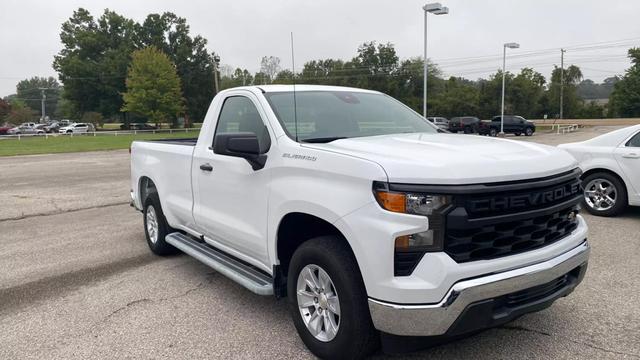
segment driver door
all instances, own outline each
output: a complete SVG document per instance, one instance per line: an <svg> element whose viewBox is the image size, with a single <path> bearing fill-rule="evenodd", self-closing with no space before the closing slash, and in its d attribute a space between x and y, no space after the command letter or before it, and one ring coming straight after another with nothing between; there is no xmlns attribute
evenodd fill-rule
<svg viewBox="0 0 640 360"><path fill-rule="evenodd" d="M216 135L225 133L252 132L258 136L261 150L267 153L271 142L270 135L264 122L265 116L257 100L249 93L238 91L230 93L224 100L219 115L212 143L207 147L198 147L194 153L192 169L194 192L194 219L198 228L205 236L207 241L246 261L261 263L268 267L267 240L267 224L270 171L268 166L257 171L253 169L246 159L213 153L213 144Z"/></svg>

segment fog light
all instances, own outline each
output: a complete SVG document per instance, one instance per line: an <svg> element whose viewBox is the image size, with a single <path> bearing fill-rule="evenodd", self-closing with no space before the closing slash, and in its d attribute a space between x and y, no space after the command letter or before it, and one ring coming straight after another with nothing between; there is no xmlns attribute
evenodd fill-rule
<svg viewBox="0 0 640 360"><path fill-rule="evenodd" d="M401 252L426 251L430 251L439 250L440 248L439 244L437 244L434 238L434 231L431 229L426 231L409 235L405 235L397 237L395 241L395 250Z"/></svg>

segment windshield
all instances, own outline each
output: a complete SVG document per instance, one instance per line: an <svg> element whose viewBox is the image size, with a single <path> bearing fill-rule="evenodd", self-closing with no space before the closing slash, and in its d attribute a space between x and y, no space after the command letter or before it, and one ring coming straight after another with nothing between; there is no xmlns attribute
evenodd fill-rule
<svg viewBox="0 0 640 360"><path fill-rule="evenodd" d="M296 93L297 134L299 141L316 142L328 142L337 139L403 133L436 133L437 129L430 125L419 115L398 101L384 94L342 91L305 91ZM294 118L294 109L293 92L275 92L264 94L289 137L295 139L296 129Z"/></svg>

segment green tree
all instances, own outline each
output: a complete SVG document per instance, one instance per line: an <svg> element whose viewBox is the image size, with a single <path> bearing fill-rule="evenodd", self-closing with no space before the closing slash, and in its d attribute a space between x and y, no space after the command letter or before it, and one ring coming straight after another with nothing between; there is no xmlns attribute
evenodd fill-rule
<svg viewBox="0 0 640 360"><path fill-rule="evenodd" d="M290 70L283 70L279 72L278 73L274 79L273 83L276 84L291 84L293 83L294 75L292 71Z"/></svg>
<svg viewBox="0 0 640 360"><path fill-rule="evenodd" d="M230 76L223 76L220 81L221 89L225 89L234 87L251 85L253 82L253 76L248 70L244 69L236 68Z"/></svg>
<svg viewBox="0 0 640 360"><path fill-rule="evenodd" d="M11 106L10 105L6 100L2 99L0 99L0 124L4 119L8 114L9 114L11 110Z"/></svg>
<svg viewBox="0 0 640 360"><path fill-rule="evenodd" d="M52 77L33 77L19 82L16 87L18 98L22 99L29 108L36 110L36 108L39 114L41 111L41 105L42 91L44 91L46 96L45 103L47 116L51 116L55 113L61 89L60 85L56 79Z"/></svg>
<svg viewBox="0 0 640 360"><path fill-rule="evenodd" d="M450 117L461 116L476 116L478 112L480 90L471 82L461 78L451 77L444 85L444 90L433 97L429 97L428 105L430 110L429 115Z"/></svg>
<svg viewBox="0 0 640 360"><path fill-rule="evenodd" d="M543 75L530 68L524 68L510 82L509 87L507 92L509 101L508 101L510 113L519 115L528 118L539 118L542 114L542 109L540 103L545 91L545 85L546 81Z"/></svg>
<svg viewBox="0 0 640 360"><path fill-rule="evenodd" d="M640 117L640 48L632 48L628 50L628 56L632 62L632 66L626 70L625 75L615 85L609 101L610 116L623 117Z"/></svg>
<svg viewBox="0 0 640 360"><path fill-rule="evenodd" d="M121 110L141 114L147 117L157 124L170 119L176 125L176 115L183 110L180 81L174 65L166 54L154 47L149 47L135 52L134 51L126 82L127 91L123 95L125 104Z"/></svg>
<svg viewBox="0 0 640 360"><path fill-rule="evenodd" d="M164 52L176 66L177 72L180 78L185 99L186 112L191 122L202 122L214 95L214 69L213 60L214 54L207 51L207 40L200 36L191 36L190 29L185 19L168 12L161 14L150 14L141 25L137 27L137 33L141 46L154 46Z"/></svg>
<svg viewBox="0 0 640 360"><path fill-rule="evenodd" d="M76 113L82 114L88 111L97 111L107 117L117 115L122 105L121 93L125 90L125 79L131 53L136 47L137 43L136 26L135 22L109 10L105 10L102 16L96 20L87 10L81 8L74 12L72 17L62 25L62 31L60 35L63 48L54 59L53 67L59 73L59 77L65 89L64 96L74 108Z"/></svg>
<svg viewBox="0 0 640 360"><path fill-rule="evenodd" d="M582 73L579 67L574 64L564 70L563 110L563 118L575 118L580 110L582 103L577 94L577 86L582 79ZM545 112L552 117L559 116L560 108L561 68L554 66L554 70L552 71L551 78L547 94L549 102Z"/></svg>

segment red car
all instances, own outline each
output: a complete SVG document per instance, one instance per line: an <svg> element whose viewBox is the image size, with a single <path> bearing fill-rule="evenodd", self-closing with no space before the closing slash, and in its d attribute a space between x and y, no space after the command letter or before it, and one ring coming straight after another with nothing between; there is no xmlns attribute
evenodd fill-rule
<svg viewBox="0 0 640 360"><path fill-rule="evenodd" d="M10 127L0 127L0 135L7 135L8 130L12 128Z"/></svg>

